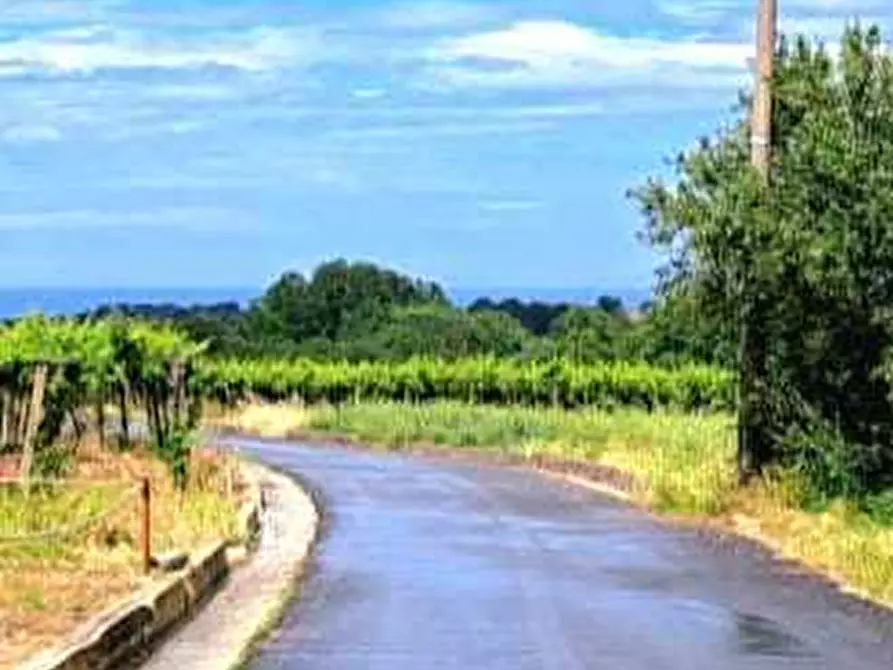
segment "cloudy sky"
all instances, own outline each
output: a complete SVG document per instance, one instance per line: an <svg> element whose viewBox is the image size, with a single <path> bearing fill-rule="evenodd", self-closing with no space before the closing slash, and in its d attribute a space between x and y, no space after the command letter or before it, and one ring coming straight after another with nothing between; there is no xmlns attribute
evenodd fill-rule
<svg viewBox="0 0 893 670"><path fill-rule="evenodd" d="M634 238L641 221L624 191L664 168L663 159L727 119L737 88L747 81L755 0L380 0L1 0L0 22L0 286L165 286L261 285L286 268L306 269L331 256L372 259L458 286L648 286L654 261ZM784 28L836 39L848 16L891 25L893 4L888 0L781 0Z"/></svg>

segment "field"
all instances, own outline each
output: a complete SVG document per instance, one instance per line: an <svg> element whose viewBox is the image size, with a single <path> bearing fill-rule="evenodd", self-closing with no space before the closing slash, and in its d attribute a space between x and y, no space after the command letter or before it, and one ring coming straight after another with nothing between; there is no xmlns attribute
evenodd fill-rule
<svg viewBox="0 0 893 670"><path fill-rule="evenodd" d="M361 443L392 449L404 449L417 445L438 445L456 449L478 447L529 459L545 457L613 466L634 476L633 496L638 503L682 522L706 523L756 538L787 558L797 560L835 579L843 585L878 602L893 605L893 529L859 512L852 504L839 501L822 510L806 511L801 507L802 486L789 476L738 489L735 468L735 422L729 413L695 414L619 409L614 411L484 407L457 403L409 404L380 403L339 406L247 405L235 411L216 413L213 423L269 437L349 437Z"/></svg>

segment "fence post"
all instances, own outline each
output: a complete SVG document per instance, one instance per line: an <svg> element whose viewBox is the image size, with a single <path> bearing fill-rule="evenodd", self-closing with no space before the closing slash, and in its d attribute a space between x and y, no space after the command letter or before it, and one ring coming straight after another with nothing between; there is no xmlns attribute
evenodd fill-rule
<svg viewBox="0 0 893 670"><path fill-rule="evenodd" d="M151 570L151 485L149 477L142 477L140 489L141 507L140 511L141 519L141 537L140 535L142 565L145 574L149 574Z"/></svg>
<svg viewBox="0 0 893 670"><path fill-rule="evenodd" d="M33 373L32 380L32 393L27 422L25 427L23 453L21 468L21 481L24 492L28 494L30 490L30 476L34 458L35 444L39 427L42 420L42 412L48 372L46 364L38 364Z"/></svg>

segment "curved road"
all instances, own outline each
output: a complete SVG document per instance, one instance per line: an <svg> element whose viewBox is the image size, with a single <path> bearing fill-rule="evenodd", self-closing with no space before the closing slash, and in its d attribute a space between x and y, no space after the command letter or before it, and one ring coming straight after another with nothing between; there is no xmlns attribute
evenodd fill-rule
<svg viewBox="0 0 893 670"><path fill-rule="evenodd" d="M847 670L893 669L893 625L890 617L852 603L826 587L784 571L784 567L745 545L673 528L595 494L525 471L352 451L241 441L241 448L311 480L325 495L329 525L299 602L260 650L252 669L297 668L305 670L530 669L711 670L796 668Z"/></svg>

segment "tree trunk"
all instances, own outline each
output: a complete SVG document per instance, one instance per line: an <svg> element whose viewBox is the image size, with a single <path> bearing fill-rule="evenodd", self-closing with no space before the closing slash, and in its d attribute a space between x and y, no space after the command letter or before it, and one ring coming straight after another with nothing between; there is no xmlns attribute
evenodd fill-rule
<svg viewBox="0 0 893 670"><path fill-rule="evenodd" d="M165 436L163 430L159 407L159 399L154 388L148 392L147 398L150 414L150 420L155 436L156 444L159 450L163 449L165 445Z"/></svg>
<svg viewBox="0 0 893 670"><path fill-rule="evenodd" d="M739 481L743 486L762 473L765 467L771 463L773 455L772 443L768 430L764 395L767 376L767 344L764 329L760 320L752 315L742 320L742 331L739 349L739 387L738 391L739 409L738 432L738 469Z"/></svg>

